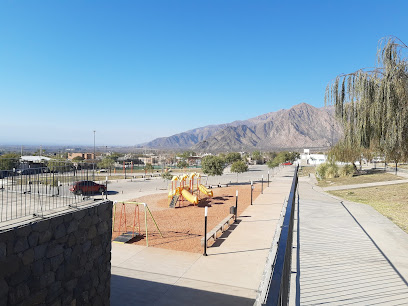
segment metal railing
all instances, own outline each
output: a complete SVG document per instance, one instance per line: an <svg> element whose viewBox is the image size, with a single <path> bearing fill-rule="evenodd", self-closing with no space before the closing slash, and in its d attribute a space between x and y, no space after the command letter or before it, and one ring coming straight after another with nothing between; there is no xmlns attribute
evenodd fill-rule
<svg viewBox="0 0 408 306"><path fill-rule="evenodd" d="M292 249L294 218L295 205L297 188L298 188L298 167L297 165L293 178L289 196L285 210L284 216L281 216L282 223L278 225L274 240L268 260L266 270L269 272L264 272L266 276L263 282L256 301L254 305L287 305L289 301L290 281L291 271Z"/></svg>
<svg viewBox="0 0 408 306"><path fill-rule="evenodd" d="M43 215L44 212L61 207L71 206L75 206L82 202L90 201L94 196L100 198L107 192L102 186L95 191L91 190L91 184L95 190L94 181L100 180L100 184L105 186L105 176L100 177L91 169L76 167L69 163L62 163L57 165L54 164L52 168L45 167L5 170L0 170L0 222L7 221L22 217L36 215ZM74 182L85 181L79 189L71 190Z"/></svg>

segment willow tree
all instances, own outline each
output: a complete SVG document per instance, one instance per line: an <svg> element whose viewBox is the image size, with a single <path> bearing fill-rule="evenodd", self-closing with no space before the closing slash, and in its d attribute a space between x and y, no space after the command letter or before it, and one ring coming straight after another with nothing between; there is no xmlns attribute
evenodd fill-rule
<svg viewBox="0 0 408 306"><path fill-rule="evenodd" d="M344 130L343 146L350 148L370 148L385 155L387 159L396 162L408 159L408 60L402 55L408 48L402 41L395 37L386 37L380 40L377 53L377 66L373 68L363 68L352 73L339 75L326 87L325 104L331 104L335 106L335 114L343 122Z"/></svg>

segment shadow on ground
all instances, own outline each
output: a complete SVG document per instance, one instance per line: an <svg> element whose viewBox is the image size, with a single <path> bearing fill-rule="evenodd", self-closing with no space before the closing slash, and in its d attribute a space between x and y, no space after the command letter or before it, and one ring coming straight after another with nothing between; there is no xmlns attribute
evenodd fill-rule
<svg viewBox="0 0 408 306"><path fill-rule="evenodd" d="M119 305L190 305L202 306L212 305L253 305L254 299L201 290L169 284L128 277L112 274L111 281L111 306ZM207 283L211 286L215 286L215 284Z"/></svg>

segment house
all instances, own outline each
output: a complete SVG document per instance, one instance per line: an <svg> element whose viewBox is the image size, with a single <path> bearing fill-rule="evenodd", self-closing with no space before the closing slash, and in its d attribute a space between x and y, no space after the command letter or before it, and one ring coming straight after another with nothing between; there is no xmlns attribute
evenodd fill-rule
<svg viewBox="0 0 408 306"><path fill-rule="evenodd" d="M69 152L68 155L68 159L71 160L77 157L80 157L84 159L85 160L94 160L95 158L95 157L94 153L73 153Z"/></svg>
<svg viewBox="0 0 408 306"><path fill-rule="evenodd" d="M309 149L304 149L304 153L300 154L299 162L300 166L309 166L307 165L314 166L319 165L326 162L327 160L327 155L323 154L311 154Z"/></svg>

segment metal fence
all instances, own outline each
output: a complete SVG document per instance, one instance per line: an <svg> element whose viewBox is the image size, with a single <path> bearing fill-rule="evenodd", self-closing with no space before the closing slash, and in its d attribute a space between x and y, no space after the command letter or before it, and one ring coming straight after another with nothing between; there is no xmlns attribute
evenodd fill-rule
<svg viewBox="0 0 408 306"><path fill-rule="evenodd" d="M58 165L54 164L51 168L45 167L39 167L22 169L4 170L0 170L0 222L6 221L26 216L41 215L46 211L67 206L75 206L82 202L88 201L95 197L100 198L106 194L105 184L105 179L97 176L96 171L79 167L75 167L69 163L63 163ZM80 186L72 187L76 182L82 182ZM95 184L98 179L103 187Z"/></svg>
<svg viewBox="0 0 408 306"><path fill-rule="evenodd" d="M282 211L281 219L281 223L277 225L274 239L269 256L268 257L267 264L255 304L253 305L287 305L289 301L290 280L291 272L292 250L293 231L296 194L298 186L298 167L297 165L294 175L289 196L284 213Z"/></svg>

